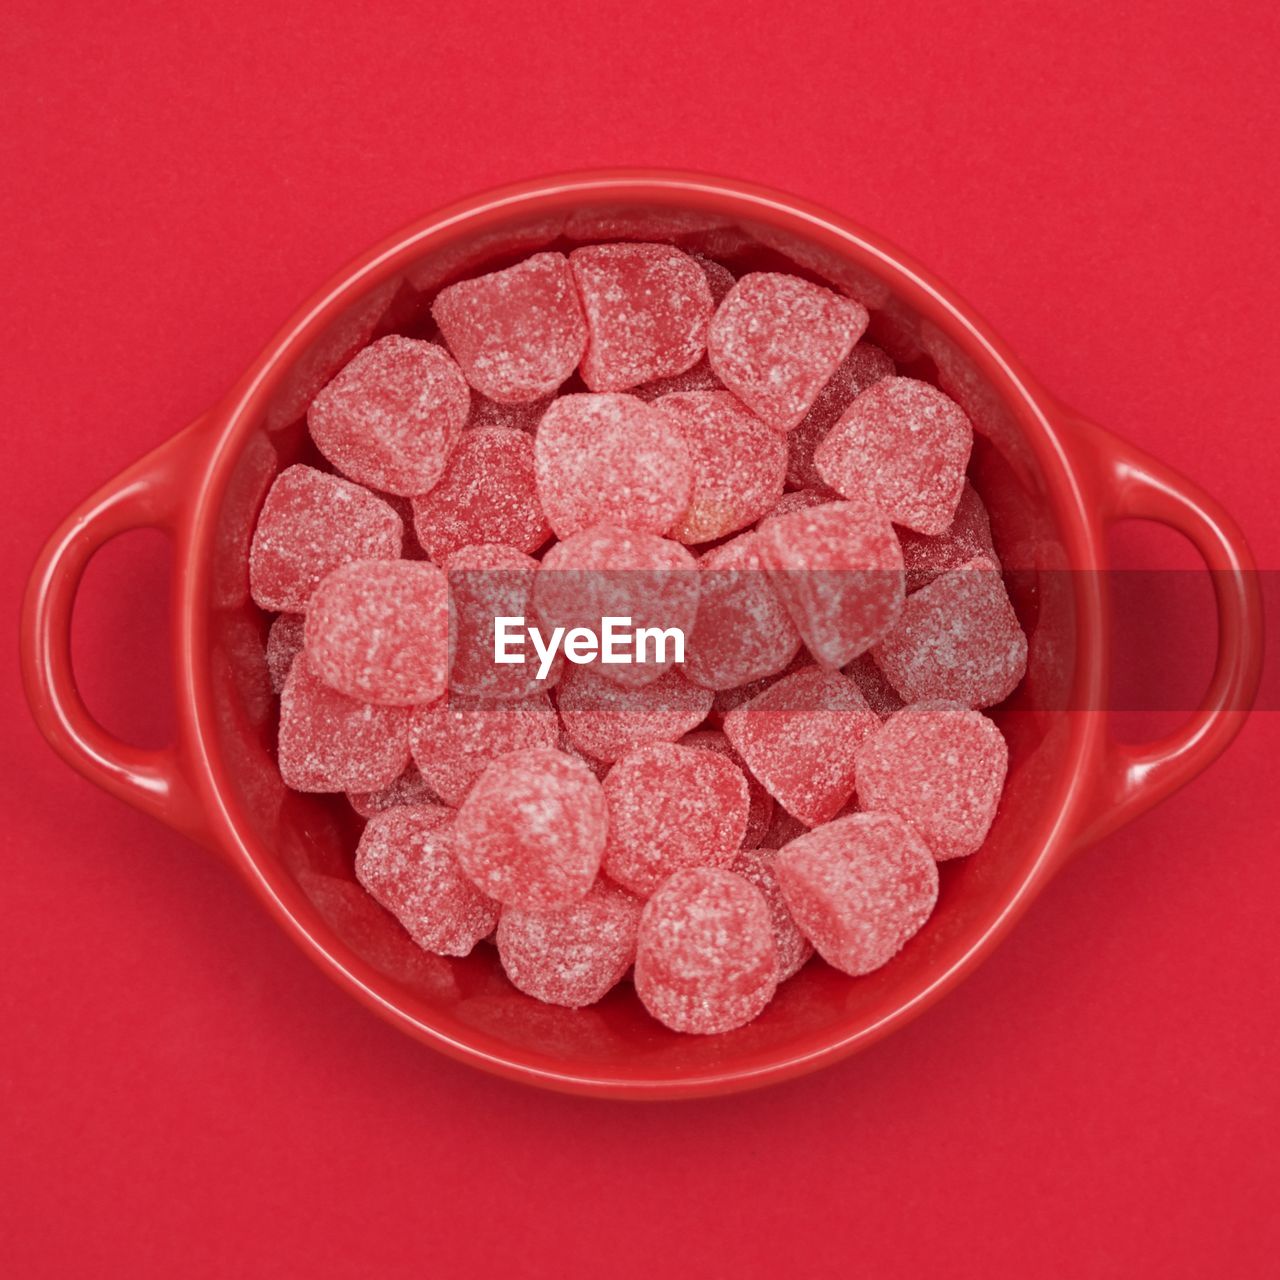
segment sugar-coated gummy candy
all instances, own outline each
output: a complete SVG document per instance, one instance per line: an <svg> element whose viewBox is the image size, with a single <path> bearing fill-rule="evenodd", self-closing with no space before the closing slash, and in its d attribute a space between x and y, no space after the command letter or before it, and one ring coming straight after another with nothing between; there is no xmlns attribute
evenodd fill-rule
<svg viewBox="0 0 1280 1280"><path fill-rule="evenodd" d="M784 440L727 391L673 393L659 398L654 406L676 425L688 449L692 483L688 504L669 531L671 537L687 545L710 542L747 527L770 509L782 495L786 463L786 449Z"/></svg>
<svg viewBox="0 0 1280 1280"><path fill-rule="evenodd" d="M525 553L534 552L546 542L551 532L541 507L535 474L533 439L523 432L497 427L467 429L461 436L450 455L442 478L430 491L412 498L413 525L418 542L436 562L463 546L488 543L503 545Z"/></svg>
<svg viewBox="0 0 1280 1280"><path fill-rule="evenodd" d="M797 651L795 656L784 670L774 675L754 680L734 688L716 691L713 707L712 718L721 721L731 710L748 702L782 678L801 670L807 670L814 665L807 651L801 646Z"/></svg>
<svg viewBox="0 0 1280 1280"><path fill-rule="evenodd" d="M690 369L682 373L642 384L632 389L630 393L647 402L652 402L667 394L701 391L724 391L724 387L704 358Z"/></svg>
<svg viewBox="0 0 1280 1280"><path fill-rule="evenodd" d="M610 879L646 899L672 873L693 866L729 866L741 844L748 818L749 798L744 772L725 755L667 742L638 748L620 759L606 775L603 786L608 808L608 834L602 867Z"/></svg>
<svg viewBox="0 0 1280 1280"><path fill-rule="evenodd" d="M813 953L813 946L797 926L783 897L775 866L777 850L757 848L740 851L730 869L745 878L759 890L769 909L777 954L776 978L779 984L792 976L801 969Z"/></svg>
<svg viewBox="0 0 1280 1280"><path fill-rule="evenodd" d="M353 809L362 817L370 818L391 808L408 805L439 804L441 799L428 785L415 765L411 763L390 786L369 792L349 792L347 798Z"/></svg>
<svg viewBox="0 0 1280 1280"><path fill-rule="evenodd" d="M576 368L586 346L587 328L567 258L558 252L538 253L513 266L443 288L430 308L445 340L471 386L493 401L510 404L530 403L555 392Z"/></svg>
<svg viewBox="0 0 1280 1280"><path fill-rule="evenodd" d="M453 812L435 805L396 806L372 817L364 828L355 856L355 874L361 885L400 922L416 943L425 950L441 955L464 956L497 925L499 906L480 892L461 871L456 858L456 832Z"/></svg>
<svg viewBox="0 0 1280 1280"><path fill-rule="evenodd" d="M921 535L904 528L899 530L906 577L906 589L909 593L920 589L942 573L955 568L981 555L997 562L987 510L976 490L966 480L952 522L944 533L934 537Z"/></svg>
<svg viewBox="0 0 1280 1280"><path fill-rule="evenodd" d="M784 493L769 511L761 519L757 527L762 527L766 521L796 512L809 510L839 500L839 496L825 489L798 489Z"/></svg>
<svg viewBox="0 0 1280 1280"><path fill-rule="evenodd" d="M844 674L855 682L871 709L883 720L902 708L904 702L876 664L871 653L867 651L843 668Z"/></svg>
<svg viewBox="0 0 1280 1280"><path fill-rule="evenodd" d="M702 722L712 707L713 693L689 681L678 667L671 668L649 684L636 687L621 685L605 676L596 667L569 664L557 688L557 704L566 734L577 749L596 760L611 763L635 748L657 742L673 742Z"/></svg>
<svg viewBox="0 0 1280 1280"><path fill-rule="evenodd" d="M556 746L561 726L545 692L517 701L497 701L452 694L415 711L409 738L413 758L425 781L447 805L459 806L492 761L513 751Z"/></svg>
<svg viewBox="0 0 1280 1280"><path fill-rule="evenodd" d="M893 522L931 537L945 533L954 516L964 482L973 437L969 420L960 406L931 384L916 379L894 376L877 381L854 400L814 451L814 464L823 482L846 498L859 499L880 508Z"/></svg>
<svg viewBox="0 0 1280 1280"><path fill-rule="evenodd" d="M788 843L778 854L774 865L787 906L800 929L827 963L853 977L871 972L888 962L926 922L936 902L939 882L936 864L921 836L894 814L859 813L828 823Z"/></svg>
<svg viewBox="0 0 1280 1280"><path fill-rule="evenodd" d="M591 245L572 251L569 259L586 314L589 339L580 369L583 380L591 391L623 391L649 381L681 373L695 365L705 352L707 326L715 307L706 274L693 258L670 245L642 244Z"/></svg>
<svg viewBox="0 0 1280 1280"><path fill-rule="evenodd" d="M507 907L501 913L495 938L504 971L518 989L544 1002L577 1009L597 1002L623 978L634 959L642 902L624 890L601 879L581 900L562 907L533 911Z"/></svg>
<svg viewBox="0 0 1280 1280"><path fill-rule="evenodd" d="M809 832L810 827L789 813L779 805L775 809L774 817L761 843L762 847L776 850L784 847L794 839Z"/></svg>
<svg viewBox="0 0 1280 1280"><path fill-rule="evenodd" d="M590 526L604 523L664 535L689 504L693 475L690 452L678 423L669 415L629 394L583 394L562 395L549 406L537 430L535 446L537 488L543 510L557 536L564 539Z"/></svg>
<svg viewBox="0 0 1280 1280"><path fill-rule="evenodd" d="M472 393L470 411L466 425L468 429L494 427L531 433L535 432L542 416L554 397L544 397L526 403L511 405L501 404L486 397L477 392Z"/></svg>
<svg viewBox="0 0 1280 1280"><path fill-rule="evenodd" d="M390 505L359 485L304 465L293 465L278 475L268 494L254 532L249 562L252 599L263 610L305 612L315 587L329 572L350 561L369 559L396 560L402 553L404 538L403 520Z"/></svg>
<svg viewBox="0 0 1280 1280"><path fill-rule="evenodd" d="M707 344L709 364L726 387L775 430L785 433L798 426L812 407L815 400L868 325L868 313L860 303L802 279L785 274L757 272L742 276L719 306L708 330Z"/></svg>
<svg viewBox="0 0 1280 1280"><path fill-rule="evenodd" d="M1007 773L1008 749L999 728L984 714L955 703L937 702L913 703L894 714L882 727L863 741L855 759L857 793L864 809L897 814L922 837L938 861L967 856L979 849L992 823Z"/></svg>
<svg viewBox="0 0 1280 1280"><path fill-rule="evenodd" d="M283 691L278 732L278 766L285 785L300 792L330 792L373 791L391 785L409 763L409 731L411 710L401 707L366 704L343 695L310 672L305 653L294 661Z"/></svg>
<svg viewBox="0 0 1280 1280"><path fill-rule="evenodd" d="M698 253L689 254L703 271L712 297L713 305L718 306L735 284L735 278L728 268L714 259Z"/></svg>
<svg viewBox="0 0 1280 1280"><path fill-rule="evenodd" d="M896 625L873 650L874 659L895 689L908 703L931 699L952 700L973 708L995 705L1013 692L1026 670L1027 642L1010 601L998 565L981 556L941 575L908 597Z"/></svg>
<svg viewBox="0 0 1280 1280"><path fill-rule="evenodd" d="M707 552L699 559L700 587L697 618L692 632L686 637L685 672L689 679L712 690L732 689L783 672L800 649L800 637L762 565L755 533L747 532Z"/></svg>
<svg viewBox="0 0 1280 1280"><path fill-rule="evenodd" d="M429 562L368 560L352 562L333 571L318 586L311 599L305 625L305 649L310 669L328 684L349 697L375 703L409 706L433 701L446 691L448 680L450 628L447 578L441 569Z"/></svg>
<svg viewBox="0 0 1280 1280"><path fill-rule="evenodd" d="M507 753L492 762L472 787L457 816L458 854L465 872L482 891L507 906L536 909L560 906L582 899L590 889L599 870L607 832L607 811L602 785L583 762L553 748L538 748Z"/></svg>
<svg viewBox="0 0 1280 1280"><path fill-rule="evenodd" d="M756 536L761 561L769 571L772 584L814 659L827 668L840 668L868 649L894 626L903 607L904 583L901 548L891 523L880 511L861 501L840 501L773 517L762 524Z"/></svg>
<svg viewBox="0 0 1280 1280"><path fill-rule="evenodd" d="M781 678L749 702L727 713L722 730L749 770L787 811L810 827L831 820L854 794L854 760L858 745L881 723L853 683L840 673L810 667Z"/></svg>
<svg viewBox="0 0 1280 1280"><path fill-rule="evenodd" d="M304 647L304 635L305 615L292 613L282 613L273 620L268 631L265 652L266 663L273 692L278 694L282 692L294 660Z"/></svg>
<svg viewBox="0 0 1280 1280"><path fill-rule="evenodd" d="M639 927L634 975L637 994L648 1012L669 1028L686 1033L715 1034L746 1025L767 1006L777 987L777 956L769 910L762 895L748 880L728 870L705 867L680 871L668 879L646 903Z"/></svg>
<svg viewBox="0 0 1280 1280"><path fill-rule="evenodd" d="M341 472L355 481L394 494L409 496L429 491L442 476L449 453L468 418L470 391L453 357L437 344L393 335L381 338L359 353L316 397L308 412L308 429L320 452Z"/></svg>
<svg viewBox="0 0 1280 1280"><path fill-rule="evenodd" d="M715 729L699 729L686 734L678 740L679 745L714 751L728 759L743 772L748 788L748 815L739 849L748 850L761 845L774 817L776 806L771 795L748 770L722 731Z"/></svg>

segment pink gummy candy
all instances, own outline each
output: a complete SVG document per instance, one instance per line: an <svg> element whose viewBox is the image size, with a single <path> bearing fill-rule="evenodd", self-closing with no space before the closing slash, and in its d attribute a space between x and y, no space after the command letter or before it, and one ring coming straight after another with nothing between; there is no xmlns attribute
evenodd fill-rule
<svg viewBox="0 0 1280 1280"><path fill-rule="evenodd" d="M881 379L857 397L814 451L814 462L821 480L845 497L865 501L881 509L892 521L924 535L944 534L954 517L972 445L972 428L961 407L934 386L915 379L895 376Z"/></svg>
<svg viewBox="0 0 1280 1280"><path fill-rule="evenodd" d="M360 884L403 925L415 942L425 950L441 955L464 956L495 927L498 917L498 904L484 897L461 872L455 855L456 837L452 811L434 805L396 806L372 817L365 827L356 852L355 871Z"/></svg>
<svg viewBox="0 0 1280 1280"><path fill-rule="evenodd" d="M854 792L854 758L859 743L881 723L852 682L838 672L807 667L775 682L749 702L726 714L723 731L750 771L785 809L810 827L834 818Z"/></svg>
<svg viewBox="0 0 1280 1280"><path fill-rule="evenodd" d="M769 909L776 947L777 959L776 976L779 984L800 970L813 953L813 946L800 930L787 907L777 876L776 865L777 850L760 848L740 851L730 869L745 878L759 890Z"/></svg>
<svg viewBox="0 0 1280 1280"><path fill-rule="evenodd" d="M691 492L692 466L685 440L674 419L629 394L572 394L559 397L547 410L536 433L536 482L543 510L557 536L564 539L589 526L605 523L663 535L686 508Z"/></svg>
<svg viewBox="0 0 1280 1280"><path fill-rule="evenodd" d="M801 423L820 393L867 326L869 315L861 304L797 277L775 273L752 273L742 277L719 306L708 331L707 343L710 366L725 385L774 430L786 433Z"/></svg>
<svg viewBox="0 0 1280 1280"><path fill-rule="evenodd" d="M266 662L273 692L281 694L294 660L303 649L305 616L301 614L283 613L274 619L269 628L265 652Z"/></svg>
<svg viewBox="0 0 1280 1280"><path fill-rule="evenodd" d="M449 354L437 344L393 335L378 340L358 354L316 397L308 412L308 428L318 448L331 463L351 479L394 494L409 496L426 492L441 478L449 453L468 418L470 393L462 374Z"/></svg>
<svg viewBox="0 0 1280 1280"><path fill-rule="evenodd" d="M463 433L450 456L442 478L429 492L413 498L413 522L417 539L427 554L438 562L460 547L486 543L503 545L528 554L539 549L551 534L540 504L535 475L533 440L525 433L503 428L472 428Z"/></svg>
<svg viewBox="0 0 1280 1280"><path fill-rule="evenodd" d="M637 747L659 742L672 742L703 721L712 706L712 692L691 683L678 668L672 668L650 683L639 687L627 687L603 676L597 668L569 664L557 689L557 705L567 736L578 749L595 760L611 763Z"/></svg>
<svg viewBox="0 0 1280 1280"><path fill-rule="evenodd" d="M881 719L885 719L903 707L903 700L893 688L875 662L872 654L868 652L861 655L843 669L844 674L855 682L870 707Z"/></svg>
<svg viewBox="0 0 1280 1280"><path fill-rule="evenodd" d="M690 680L709 689L728 690L780 673L791 663L800 647L800 637L761 563L756 533L745 533L705 553L699 560L700 588L697 618L692 632L686 638L685 672Z"/></svg>
<svg viewBox="0 0 1280 1280"><path fill-rule="evenodd" d="M654 405L679 427L691 462L692 487L688 504L671 529L670 536L686 545L709 542L745 528L770 509L782 495L787 453L783 439L726 391L672 393L660 398Z"/></svg>
<svg viewBox="0 0 1280 1280"><path fill-rule="evenodd" d="M658 379L636 387L629 393L647 402L652 402L667 394L701 391L724 391L724 386L711 370L709 364L704 359L687 371L667 378Z"/></svg>
<svg viewBox="0 0 1280 1280"><path fill-rule="evenodd" d="M561 253L540 252L509 268L449 286L438 293L430 311L471 386L495 402L513 404L531 402L554 392L576 368L586 346L587 330L568 261Z"/></svg>
<svg viewBox="0 0 1280 1280"><path fill-rule="evenodd" d="M603 787L608 806L608 835L602 867L610 878L641 897L649 897L664 879L680 869L696 866L728 866L742 843L749 809L748 789L742 770L720 753L667 743L659 743L639 748L620 759L607 774Z"/></svg>
<svg viewBox="0 0 1280 1280"><path fill-rule="evenodd" d="M749 771L724 734L717 729L701 729L686 734L679 739L678 745L714 751L728 759L741 770L747 783L749 804L746 824L740 846L742 850L754 849L761 844L773 820L776 806L772 796Z"/></svg>
<svg viewBox="0 0 1280 1280"><path fill-rule="evenodd" d="M369 818L394 807L409 805L439 804L440 798L426 783L416 765L410 764L400 776L390 786L369 792L349 792L347 798L353 809L362 817Z"/></svg>
<svg viewBox="0 0 1280 1280"><path fill-rule="evenodd" d="M771 518L762 524L756 536L761 560L770 573L770 580L814 658L823 666L839 668L866 650L891 629L902 611L904 592L901 548L890 522L882 513L860 501L831 503Z"/></svg>
<svg viewBox="0 0 1280 1280"><path fill-rule="evenodd" d="M987 510L976 490L965 481L952 523L945 533L935 537L928 537L903 528L899 532L906 576L906 589L909 593L920 589L942 573L955 568L978 556L985 556L993 561L997 561Z"/></svg>
<svg viewBox="0 0 1280 1280"><path fill-rule="evenodd" d="M300 464L284 470L274 481L256 525L250 553L250 579L253 601L261 608L275 611L304 612L319 581L334 569L350 561L366 559L396 560L401 555L404 539L403 522L390 505L358 485Z"/></svg>
<svg viewBox="0 0 1280 1280"><path fill-rule="evenodd" d="M980 847L994 818L1007 770L1008 749L997 726L980 712L949 702L920 702L901 709L861 744L855 762L858 797L864 809L897 814L921 835L938 861L970 855Z"/></svg>
<svg viewBox="0 0 1280 1280"><path fill-rule="evenodd" d="M641 916L634 973L636 992L647 1010L668 1028L688 1033L715 1034L746 1025L767 1006L777 987L777 953L769 910L762 895L748 880L728 870L704 867L677 872L650 898Z"/></svg>
<svg viewBox="0 0 1280 1280"><path fill-rule="evenodd" d="M409 739L413 757L425 781L447 805L459 806L492 761L513 751L555 746L559 738L560 724L545 692L523 700L506 702L472 698L454 694L415 711Z"/></svg>
<svg viewBox="0 0 1280 1280"><path fill-rule="evenodd" d="M572 251L569 258L587 319L589 339L580 374L591 391L622 391L655 379L678 374L694 366L705 352L707 325L715 308L706 274L696 261L673 246L656 244L592 245Z"/></svg>
<svg viewBox="0 0 1280 1280"><path fill-rule="evenodd" d="M409 762L409 728L411 712L407 708L371 705L344 696L311 673L304 653L293 662L282 696L278 737L278 765L285 785L299 792L373 791L391 785Z"/></svg>
<svg viewBox="0 0 1280 1280"><path fill-rule="evenodd" d="M560 906L582 899L590 889L599 870L607 832L607 810L602 786L585 763L555 749L540 748L513 752L493 761L473 786L459 812L457 823L458 856L466 873L481 890L505 905L534 910Z"/></svg>
<svg viewBox="0 0 1280 1280"><path fill-rule="evenodd" d="M786 904L800 929L830 965L853 976L869 973L887 963L926 922L938 897L937 865L920 836L894 814L860 813L829 823L794 840L778 852L775 867Z"/></svg>
<svg viewBox="0 0 1280 1280"><path fill-rule="evenodd" d="M634 959L642 902L623 890L601 880L580 900L565 907L536 911L505 907L499 920L496 941L503 970L518 989L546 1003L577 1009L597 1002L622 979Z"/></svg>
<svg viewBox="0 0 1280 1280"><path fill-rule="evenodd" d="M305 626L306 655L310 669L328 684L349 697L369 702L406 706L430 702L444 693L448 680L450 628L447 577L438 567L427 562L366 560L349 563L327 575L312 595Z"/></svg>
<svg viewBox="0 0 1280 1280"><path fill-rule="evenodd" d="M1013 692L1026 670L1027 643L1011 604L998 565L981 556L943 574L909 597L895 626L872 651L876 662L897 692L909 703L933 698L954 701L973 708L994 705Z"/></svg>

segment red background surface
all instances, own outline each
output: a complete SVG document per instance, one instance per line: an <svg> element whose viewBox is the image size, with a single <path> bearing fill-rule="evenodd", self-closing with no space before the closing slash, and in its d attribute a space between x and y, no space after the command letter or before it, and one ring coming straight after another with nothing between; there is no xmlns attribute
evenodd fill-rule
<svg viewBox="0 0 1280 1280"><path fill-rule="evenodd" d="M13 1276L110 1275L710 1274L1264 1276L1277 1267L1277 798L1280 715L1262 712L1212 772L1069 867L979 975L890 1041L823 1074L755 1095L643 1108L551 1096L482 1076L408 1041L331 988L212 858L78 780L36 738L10 660L1 668L0 1252ZM486 186L557 169L630 163L705 168L788 188L885 232L958 288L1062 398L1209 485L1245 525L1262 565L1280 567L1276 422L1280 144L1275 85L1280 33L1273 4L700 4L656 18L634 7L532 3L504 15L467 6L21 3L1 23L0 207L3 604L9 628L36 547L72 503L214 402L301 298L362 247L434 206ZM110 726L163 741L163 545L138 534L102 553L78 618L77 652L88 697ZM1170 539L1128 544L1140 563L1193 563Z"/></svg>

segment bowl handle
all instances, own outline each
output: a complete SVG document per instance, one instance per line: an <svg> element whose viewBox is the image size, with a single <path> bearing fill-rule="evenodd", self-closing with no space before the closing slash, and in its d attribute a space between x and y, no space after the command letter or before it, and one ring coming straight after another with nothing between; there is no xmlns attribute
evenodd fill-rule
<svg viewBox="0 0 1280 1280"><path fill-rule="evenodd" d="M1188 479L1132 445L1064 408L1056 416L1064 428L1062 439L1081 478L1101 542L1109 525L1128 518L1157 521L1184 535L1196 547L1212 577L1218 617L1218 644L1214 673L1199 708L1181 728L1149 744L1126 744L1108 735L1094 782L1093 818L1078 837L1081 845L1100 839L1147 810L1198 775L1223 752L1243 726L1259 685L1263 651L1263 612L1257 572L1240 527L1213 498Z"/></svg>
<svg viewBox="0 0 1280 1280"><path fill-rule="evenodd" d="M21 668L26 695L39 729L56 752L77 771L107 791L200 842L210 844L203 807L190 780L181 743L161 749L147 749L122 742L103 728L86 708L77 687L71 653L71 626L74 603L84 571L95 552L112 538L135 529L152 527L180 537L192 484L208 448L207 414L102 487L70 513L44 546L31 573L25 594L21 623Z"/></svg>

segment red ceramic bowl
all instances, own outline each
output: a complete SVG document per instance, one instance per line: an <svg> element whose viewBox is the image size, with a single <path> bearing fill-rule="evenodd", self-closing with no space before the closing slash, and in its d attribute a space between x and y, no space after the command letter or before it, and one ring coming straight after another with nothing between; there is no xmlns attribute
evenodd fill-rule
<svg viewBox="0 0 1280 1280"><path fill-rule="evenodd" d="M1194 484L1054 402L1027 377L1008 350L949 291L883 241L842 218L787 196L732 181L676 173L626 171L541 179L476 197L430 216L363 255L298 312L221 404L84 502L51 537L31 576L22 626L24 680L39 726L55 749L84 776L218 852L248 883L283 929L341 986L398 1027L452 1056L515 1079L574 1092L641 1099L722 1093L784 1079L837 1060L877 1040L922 1011L983 959L1073 852L1159 801L1215 759L1239 729L1259 678L1261 613L1247 548L1233 521ZM753 1024L722 1037L681 1037L652 1021L627 988L582 1011L540 1005L507 984L489 946L460 961L423 955L352 880L353 824L343 799L286 792L273 762L274 708L262 655L266 621L248 598L246 557L255 515L273 475L309 453L302 418L311 394L372 334L411 328L435 288L551 244L612 237L665 238L727 257L743 267L798 269L859 296L873 311L872 333L908 372L933 379L966 408L978 431L974 470L1004 563L1021 570L1015 601L1031 640L1030 672L1020 692L997 714L1012 749L1008 787L989 840L975 856L944 865L938 909L925 928L886 968L856 981L813 961ZM1217 667L1201 710L1170 738L1141 748L1113 740L1102 707L1109 672L1109 608L1097 574L1058 571L1103 569L1108 524L1128 516L1160 521L1185 533L1213 571L1220 625ZM167 750L143 750L117 741L92 720L78 696L68 650L72 605L86 561L109 538L142 525L167 529L174 541L173 665L179 737Z"/></svg>

